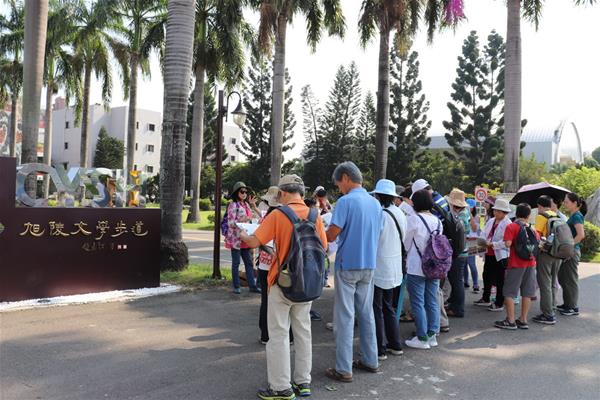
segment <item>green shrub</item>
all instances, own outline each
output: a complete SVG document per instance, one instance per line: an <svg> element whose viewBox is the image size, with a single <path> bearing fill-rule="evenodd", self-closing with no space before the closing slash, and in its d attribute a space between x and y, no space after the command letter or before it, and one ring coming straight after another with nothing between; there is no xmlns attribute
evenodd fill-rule
<svg viewBox="0 0 600 400"><path fill-rule="evenodd" d="M183 205L188 206L190 205L192 197L190 196L185 196L183 201Z"/></svg>
<svg viewBox="0 0 600 400"><path fill-rule="evenodd" d="M210 199L205 198L203 199L199 199L199 209L202 211L207 211L211 210L211 203Z"/></svg>
<svg viewBox="0 0 600 400"><path fill-rule="evenodd" d="M208 218L209 223L214 225L215 220L215 216L214 214L210 214L207 216L207 220Z"/></svg>
<svg viewBox="0 0 600 400"><path fill-rule="evenodd" d="M585 238L582 243L582 258L588 258L595 257L596 253L600 252L600 229L594 225L586 221L584 225Z"/></svg>

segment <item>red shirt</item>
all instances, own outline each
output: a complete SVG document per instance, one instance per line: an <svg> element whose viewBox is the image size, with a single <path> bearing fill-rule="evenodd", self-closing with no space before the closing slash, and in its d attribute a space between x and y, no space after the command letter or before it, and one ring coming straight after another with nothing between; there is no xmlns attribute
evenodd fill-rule
<svg viewBox="0 0 600 400"><path fill-rule="evenodd" d="M510 241L512 242L509 255L508 264L507 268L519 268L536 267L536 261L535 257L530 260L525 260L519 257L516 252L516 241L521 228L521 225L515 222L513 222L507 226L504 235L504 241ZM539 240L539 236L537 232L534 232Z"/></svg>

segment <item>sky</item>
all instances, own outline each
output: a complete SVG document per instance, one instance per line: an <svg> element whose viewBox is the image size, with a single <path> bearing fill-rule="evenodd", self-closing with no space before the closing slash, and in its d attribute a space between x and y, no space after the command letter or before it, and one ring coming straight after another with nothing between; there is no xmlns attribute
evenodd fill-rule
<svg viewBox="0 0 600 400"><path fill-rule="evenodd" d="M549 0L544 3L543 15L538 31L529 21L522 21L522 118L527 119L530 127L555 126L565 117L575 122L580 132L584 152L590 152L600 145L600 124L597 119L600 108L600 23L600 5L575 7L572 0ZM344 40L324 36L313 54L307 45L304 19L296 18L288 28L286 63L292 79L295 115L297 123L294 139L297 143L295 149L286 154L286 159L300 155L303 141L300 90L309 83L321 104L325 102L338 67L354 61L358 64L363 91L377 92L378 43L374 39L364 50L360 45L357 25L361 0L342 0L347 29ZM482 43L493 28L506 39L506 8L504 0L465 0L465 11L467 18L456 30L446 30L437 34L432 44L427 43L425 32L420 32L415 39L412 49L419 52L420 74L425 94L431 105L428 117L433 121L430 135L440 135L444 133L442 121L450 116L446 103L450 100L451 88L463 42L471 30L476 30ZM138 107L162 112L163 84L156 59L152 63L152 79L139 81ZM114 82L113 106L125 105L119 84ZM100 102L100 86L96 83L92 89L92 102ZM258 16L254 13L247 13L250 23L258 24Z"/></svg>

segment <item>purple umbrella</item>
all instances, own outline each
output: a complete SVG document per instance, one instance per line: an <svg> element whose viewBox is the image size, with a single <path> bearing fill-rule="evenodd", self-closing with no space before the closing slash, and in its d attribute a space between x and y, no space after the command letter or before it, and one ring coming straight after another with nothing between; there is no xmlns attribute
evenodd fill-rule
<svg viewBox="0 0 600 400"><path fill-rule="evenodd" d="M545 182L541 182L539 183L522 186L510 202L512 204L517 205L521 203L527 203L533 208L537 208L537 199L544 194L556 199L564 200L565 194L572 192L565 188Z"/></svg>

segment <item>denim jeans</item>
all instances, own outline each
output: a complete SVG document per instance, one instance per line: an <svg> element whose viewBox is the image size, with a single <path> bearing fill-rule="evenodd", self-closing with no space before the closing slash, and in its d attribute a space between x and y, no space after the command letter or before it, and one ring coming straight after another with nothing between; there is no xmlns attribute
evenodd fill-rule
<svg viewBox="0 0 600 400"><path fill-rule="evenodd" d="M438 298L439 280L435 279L427 279L421 276L408 274L407 279L407 284L413 316L415 320L416 330L417 336L424 337L429 333L435 333L439 331L440 318L440 314L438 302Z"/></svg>
<svg viewBox="0 0 600 400"><path fill-rule="evenodd" d="M245 268L246 273L246 277L248 284L249 288L254 289L256 288L256 282L254 277L253 264L250 249L231 249L232 263L232 279L234 288L239 288L240 286L239 272L240 258L243 260Z"/></svg>
<svg viewBox="0 0 600 400"><path fill-rule="evenodd" d="M373 278L374 270L341 270L336 267L334 277L335 286L334 319L334 331L336 343L336 370L343 374L352 374L354 325L355 313L357 317L360 337L360 351L362 355L362 362L366 365L374 368L378 367L376 332L373 309L373 299L374 291Z"/></svg>
<svg viewBox="0 0 600 400"><path fill-rule="evenodd" d="M454 312L455 316L462 317L464 316L465 291L463 278L465 269L467 264L467 257L458 257L452 261L452 265L448 273L448 280L452 288L450 297L448 300L450 309Z"/></svg>
<svg viewBox="0 0 600 400"><path fill-rule="evenodd" d="M395 292L394 288L390 289L384 289L374 286L374 295L373 306L376 329L377 345L379 354L385 354L387 348L395 350L401 350L400 333L399 322L396 318L396 313L393 304L393 297Z"/></svg>
<svg viewBox="0 0 600 400"><path fill-rule="evenodd" d="M464 270L464 283L468 285L469 279L468 280L469 275L469 271L470 269L473 284L473 288L477 288L479 287L478 282L478 273L476 265L476 256L474 255L470 255L467 259L467 266Z"/></svg>

